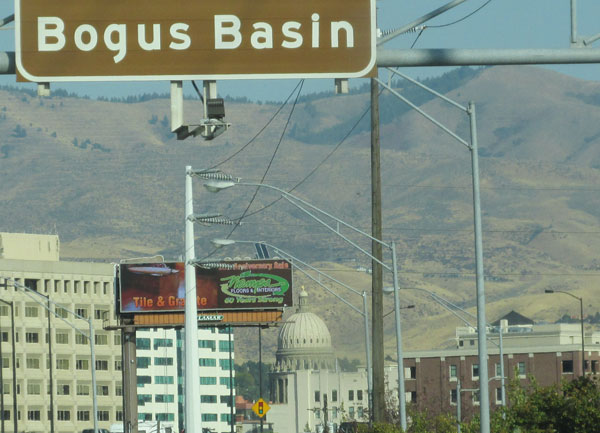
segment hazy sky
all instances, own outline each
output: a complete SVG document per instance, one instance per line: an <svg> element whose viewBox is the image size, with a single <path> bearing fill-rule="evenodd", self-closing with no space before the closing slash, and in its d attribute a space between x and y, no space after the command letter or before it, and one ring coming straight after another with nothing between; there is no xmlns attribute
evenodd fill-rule
<svg viewBox="0 0 600 433"><path fill-rule="evenodd" d="M463 21L447 27L426 29L415 43L415 48L568 48L570 38L570 0L491 0L482 9ZM451 0L379 0L378 5L378 27L384 30L401 26L445 4ZM224 80L219 82L219 93L234 96L246 96L252 99L269 100L281 100L287 96L299 80ZM169 84L165 82L53 84L53 88L61 87L71 91L92 96L121 96L134 94L169 91ZM600 0L578 0L578 34L586 37L600 33ZM469 14L487 2L487 0L469 0L459 6L429 22L432 26L450 23ZM583 79L600 80L600 65L560 65L551 68ZM14 51L13 24L0 31L0 50ZM304 93L334 89L332 80L314 80L307 80L304 89ZM410 48L418 34L412 33L397 38L385 45L389 48ZM444 70L429 67L425 68L404 68L404 72L414 77L422 77L439 74ZM0 4L0 14L3 18L14 12L13 1L3 0ZM0 76L0 84L15 84L15 76ZM362 80L351 80L350 86L360 85ZM593 45L600 49L600 40ZM187 85L186 89L191 92L193 87Z"/></svg>

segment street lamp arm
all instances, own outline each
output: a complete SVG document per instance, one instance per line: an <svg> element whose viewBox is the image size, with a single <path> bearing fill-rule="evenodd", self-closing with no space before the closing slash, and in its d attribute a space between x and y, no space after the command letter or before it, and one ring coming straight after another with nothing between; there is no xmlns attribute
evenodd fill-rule
<svg viewBox="0 0 600 433"><path fill-rule="evenodd" d="M556 290L547 290L544 292L549 293L562 293L572 297L573 298L579 300L581 303L582 299L582 298L575 295L571 293L566 291Z"/></svg>
<svg viewBox="0 0 600 433"><path fill-rule="evenodd" d="M269 184L244 182L236 182L240 185L263 187L277 191L281 193L285 199L298 208L340 236L343 237L338 230L336 230L305 209L295 202L297 201L326 216L341 224L347 228L352 230L376 242L389 249L390 245L353 226L337 217L301 198L281 188ZM352 245L354 246L367 254L369 254L354 244ZM371 258L376 260L372 255Z"/></svg>
<svg viewBox="0 0 600 433"><path fill-rule="evenodd" d="M373 388L372 381L372 365L369 327L368 325L369 321L367 303L367 296L365 290L361 293L342 282L310 265L277 247L265 242L259 242L273 249L281 254L290 258L293 263L297 262L311 269L321 275L337 283L351 291L361 296L363 301L363 312L347 301L342 297L326 286L300 267L295 266L301 272L339 299L345 304L363 316L365 337L366 362L367 366L367 375L369 410L372 410L372 392ZM213 244L217 246L222 246L231 245L235 243L257 243L252 241L240 241L228 239L226 240L213 240Z"/></svg>
<svg viewBox="0 0 600 433"><path fill-rule="evenodd" d="M375 79L378 83L402 101L441 129L454 138L469 149L471 149L471 145L466 141L438 121L434 118L421 109L407 99L398 92L377 78Z"/></svg>
<svg viewBox="0 0 600 433"><path fill-rule="evenodd" d="M307 210L290 198L285 195L282 196L293 205L330 230L354 247L389 271L391 271L390 267L372 255L368 251L364 249L337 230L329 225L311 212ZM388 248L391 247L387 244L378 240L356 228L355 228L333 216L323 211L319 210L319 211L338 222L349 228L351 228L357 232L364 235Z"/></svg>
<svg viewBox="0 0 600 433"><path fill-rule="evenodd" d="M308 272L301 267L296 265L296 269L297 269L303 274L309 278L345 304L363 317L364 313L357 308L334 291L328 287ZM332 280L336 281L333 277ZM282 253L279 249L278 251Z"/></svg>
<svg viewBox="0 0 600 433"><path fill-rule="evenodd" d="M46 304L35 297L33 295L41 296L56 307L63 309L76 317L85 321L89 323L89 319L83 317L63 306L53 301L46 296L31 289L30 288L19 283L15 280L11 278L2 277L5 279L12 282L15 286L20 288L24 290L25 295L29 297L35 302L39 304L51 314L62 321L70 327L84 336L89 339L90 336L70 322L56 314L56 312L51 310Z"/></svg>
<svg viewBox="0 0 600 433"><path fill-rule="evenodd" d="M391 73L397 75L410 82L414 84L428 92L440 98L450 104L458 108L468 114L468 108L463 106L455 101L438 92L434 90L414 79L398 71L397 69L387 68Z"/></svg>

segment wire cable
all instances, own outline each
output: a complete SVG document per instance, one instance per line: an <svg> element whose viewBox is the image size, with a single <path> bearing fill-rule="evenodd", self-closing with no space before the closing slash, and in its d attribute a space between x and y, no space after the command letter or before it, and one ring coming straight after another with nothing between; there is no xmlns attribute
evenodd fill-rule
<svg viewBox="0 0 600 433"><path fill-rule="evenodd" d="M274 120L286 105L298 88L298 87L302 85L304 80L300 80L294 88L290 93L286 99L267 122L249 141L238 150L228 157L218 163L215 164L207 169L213 169L218 167L224 164L232 159L244 150L255 141Z"/></svg>
<svg viewBox="0 0 600 433"><path fill-rule="evenodd" d="M300 87L296 95L295 101L289 114L285 125L283 129L278 142L271 158L259 183L263 183L267 175L277 154L281 144L285 135L298 101L304 82L304 78L301 82ZM261 187L257 187L249 203L241 217L237 221L231 231L226 238L228 239L235 231L239 226L241 222L245 217L256 198Z"/></svg>
<svg viewBox="0 0 600 433"><path fill-rule="evenodd" d="M430 25L426 27L433 28L441 28L450 26L458 23L465 20L473 15L478 12L489 4L493 0L487 0L483 5L476 9L472 12L461 18L455 21L448 23L440 25Z"/></svg>
<svg viewBox="0 0 600 433"><path fill-rule="evenodd" d="M303 178L294 186L286 192L290 193L294 191L313 175L341 146L352 133L360 123L366 114L370 112L370 105L362 114L354 124L351 129L347 132L330 153L321 161ZM239 218L248 217L254 215L265 210L280 201L283 197L279 197L279 198L266 205L259 209L250 213L244 215ZM383 91L383 88L379 93L380 96Z"/></svg>
<svg viewBox="0 0 600 433"><path fill-rule="evenodd" d="M294 90L298 89L295 99L281 134L279 140L268 164L259 183L263 183L268 173L277 154L286 132L298 102L304 83L304 78L298 84ZM226 237L226 239L229 239L233 233L237 230L248 211L257 197L260 187L257 187L250 201L241 217L235 219L235 225ZM203 260L212 256L218 248L214 248L211 252L204 257Z"/></svg>

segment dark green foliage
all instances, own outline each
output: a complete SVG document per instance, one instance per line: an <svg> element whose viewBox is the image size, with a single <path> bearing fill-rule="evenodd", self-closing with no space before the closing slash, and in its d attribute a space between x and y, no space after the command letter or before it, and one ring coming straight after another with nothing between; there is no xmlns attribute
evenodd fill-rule
<svg viewBox="0 0 600 433"><path fill-rule="evenodd" d="M341 359L338 359L338 365L342 372L354 372L358 371L358 367L360 363L360 361L356 359L351 359L351 360L345 357Z"/></svg>
<svg viewBox="0 0 600 433"><path fill-rule="evenodd" d="M19 138L23 138L27 136L26 130L19 124L17 124L13 131L14 132L10 135L13 137Z"/></svg>
<svg viewBox="0 0 600 433"><path fill-rule="evenodd" d="M269 389L269 381L268 379L269 365L263 362L262 367L262 396L260 395L259 378L260 377L259 362L247 361L241 365L237 364L235 366L235 379L236 395L242 395L246 400L255 401L261 398L266 400L270 400Z"/></svg>
<svg viewBox="0 0 600 433"><path fill-rule="evenodd" d="M158 121L158 116L156 115L152 115L151 119L147 121L149 122L148 123L153 125L157 123Z"/></svg>
<svg viewBox="0 0 600 433"><path fill-rule="evenodd" d="M587 433L597 431L600 424L600 388L594 379L580 377L570 382L564 382L560 385L540 387L534 379L531 385L526 388L513 383L509 395L510 407L504 411L506 417L502 418L502 411L498 411L494 414L492 432L507 433L520 429L523 433L527 432L538 433L546 432L565 433Z"/></svg>
<svg viewBox="0 0 600 433"><path fill-rule="evenodd" d="M170 124L168 117L165 114L163 118L161 121L161 126L163 126L165 128L169 128Z"/></svg>

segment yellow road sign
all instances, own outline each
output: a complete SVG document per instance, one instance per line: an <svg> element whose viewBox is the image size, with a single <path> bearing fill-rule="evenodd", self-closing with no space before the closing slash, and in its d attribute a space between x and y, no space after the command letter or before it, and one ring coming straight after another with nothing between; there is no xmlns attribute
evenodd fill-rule
<svg viewBox="0 0 600 433"><path fill-rule="evenodd" d="M252 410L261 418L265 416L268 411L269 411L270 407L261 397L252 407Z"/></svg>

